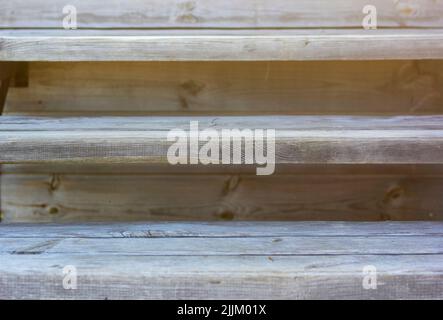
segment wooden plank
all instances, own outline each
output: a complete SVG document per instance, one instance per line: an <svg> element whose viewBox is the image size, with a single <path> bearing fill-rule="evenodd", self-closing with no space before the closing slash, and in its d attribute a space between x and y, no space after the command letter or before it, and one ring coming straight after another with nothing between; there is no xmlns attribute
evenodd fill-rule
<svg viewBox="0 0 443 320"><path fill-rule="evenodd" d="M443 236L434 236L430 237L416 236L386 236L374 237L369 241L366 236L341 237L337 236L322 236L263 238L265 237L233 238L228 237L218 238L204 238L200 237L194 238L141 238L99 239L83 238L57 239L42 237L35 239L17 237L13 239L0 239L0 255L9 253L16 254L62 254L121 255L162 256L237 256L241 255L282 256L290 255L294 256L305 255L394 255L443 254Z"/></svg>
<svg viewBox="0 0 443 320"><path fill-rule="evenodd" d="M190 225L183 223L163 225L173 232L156 239L144 236L139 238L114 237L114 232L109 238L109 231L118 229L119 225L97 224L93 225L37 226L24 239L16 236L30 226L0 226L6 229L0 238L2 248L0 270L0 299L33 298L82 299L222 299L228 296L237 299L407 299L438 299L443 297L443 255L440 255L443 224L418 223L386 223L377 224L341 223L303 223L269 224L266 231L262 229L265 225L258 226L233 223L229 225L212 224ZM63 268L68 265L77 268L77 290L63 290ZM376 268L377 290L368 290L363 288L364 267ZM231 225L234 229L244 227L241 234L232 235ZM181 230L194 230L195 234L183 236ZM122 224L119 229L124 230L135 227ZM262 235L288 235L275 238ZM47 231L56 238L47 238ZM149 255L158 248L158 254ZM398 225L399 234L395 234Z"/></svg>
<svg viewBox="0 0 443 320"><path fill-rule="evenodd" d="M195 116L191 117L177 116L156 116L152 117L134 116L73 117L5 116L0 119L0 133L9 132L13 133L28 132L38 133L53 132L63 133L80 131L85 133L114 131L121 132L168 132L173 129L189 130L191 121L198 121L198 129L202 130L211 128L216 130L227 129L262 129L273 128L281 132L292 131L308 132L319 131L350 131L355 132L372 130L375 134L379 131L386 131L391 130L395 132L387 135L396 137L408 136L404 131L413 131L417 133L429 130L428 134L437 133L442 129L442 115L433 115L431 116L245 116Z"/></svg>
<svg viewBox="0 0 443 320"><path fill-rule="evenodd" d="M76 6L78 15L77 20L79 28L254 28L277 27L293 28L360 27L364 16L362 10L369 2L363 0L348 1L344 0L299 0L295 1L285 0L244 0L240 1L218 0L160 0L138 1L109 0L106 5L97 0L84 1L80 0L71 0L68 4ZM379 27L443 27L443 5L440 1L424 0L392 1L372 0L370 4L377 8ZM63 8L67 3L63 0L16 0L14 1L1 1L0 28L62 28L63 15Z"/></svg>
<svg viewBox="0 0 443 320"><path fill-rule="evenodd" d="M2 195L4 223L19 222L139 221L156 220L314 220L441 220L443 204L440 195L443 191L442 166L390 165L314 165L278 166L274 177L256 177L256 168L248 166L212 166L128 165L2 165L3 186L0 190ZM183 197L171 197L171 193L179 194Z"/></svg>
<svg viewBox="0 0 443 320"><path fill-rule="evenodd" d="M23 222L135 221L158 220L307 220L371 220L443 220L443 201L442 197L443 181L441 174L428 173L424 175L410 171L404 173L386 170L376 173L376 169L361 172L355 171L338 173L330 172L317 168L317 172L300 169L296 172L269 176L258 176L254 174L216 174L189 172L185 173L149 173L136 170L132 172L118 168L111 172L70 172L65 170L59 173L33 173L29 171L2 174L1 199L4 223Z"/></svg>
<svg viewBox="0 0 443 320"><path fill-rule="evenodd" d="M442 29L388 30L361 30L357 29L335 30L313 30L193 30L125 31L52 30L0 31L0 61L269 61L326 60L376 60L399 59L443 59L443 33Z"/></svg>
<svg viewBox="0 0 443 320"><path fill-rule="evenodd" d="M249 117L101 117L93 118L19 117L9 116L0 118L0 162L5 163L71 162L88 163L167 163L167 151L174 142L166 140L171 129L190 130L190 121L198 121L200 131L209 128L216 130L229 129L275 129L275 164L443 164L443 133L441 116L393 117L320 117L298 116L268 117L253 116Z"/></svg>
<svg viewBox="0 0 443 320"><path fill-rule="evenodd" d="M87 174L108 176L117 175L191 175L210 175L214 174L237 175L246 175L244 176L256 175L256 166L253 165L237 166L231 168L224 166L197 166L193 165L171 166L168 164L157 164L153 165L139 164L101 164L97 165L91 164L53 164L49 165L44 164L5 164L0 167L0 172L7 174L27 174L50 175L56 174L63 175L68 175ZM351 166L345 164L341 165L337 164L309 164L304 165L281 165L276 168L275 175L298 175L321 176L331 176L329 177L352 175L356 176L393 177L438 178L443 177L443 165L386 164L365 165Z"/></svg>
<svg viewBox="0 0 443 320"><path fill-rule="evenodd" d="M164 257L113 255L92 256L88 254L82 255L47 255L2 255L0 267L0 298L7 299L181 299L282 299L441 299L443 295L442 255L380 256L279 256L275 257L257 256L215 257ZM364 274L362 269L366 266L376 266L379 284L376 290L365 290L362 285ZM77 290L63 290L64 266L74 266L78 269Z"/></svg>
<svg viewBox="0 0 443 320"><path fill-rule="evenodd" d="M61 224L3 224L0 228L0 239L24 239L28 238L33 239L49 238L54 239L69 239L140 238L251 238L307 237L314 234L318 237L351 237L394 237L398 236L405 237L434 236L443 237L443 222L418 221L394 222L389 221L383 222L326 222L322 221L284 222L277 221L261 222L256 221L252 222L155 222L151 222L89 223Z"/></svg>
<svg viewBox="0 0 443 320"><path fill-rule="evenodd" d="M37 62L29 64L29 86L25 88L10 88L4 114L28 114L111 115L186 115L285 114L441 114L443 103L443 60L421 61L397 61L373 61L269 62L145 62L45 63Z"/></svg>

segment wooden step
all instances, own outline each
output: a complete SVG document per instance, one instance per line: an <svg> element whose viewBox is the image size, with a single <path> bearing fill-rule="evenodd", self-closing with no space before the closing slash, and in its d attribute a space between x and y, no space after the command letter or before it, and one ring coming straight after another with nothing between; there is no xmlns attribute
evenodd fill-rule
<svg viewBox="0 0 443 320"><path fill-rule="evenodd" d="M280 28L344 28L361 27L364 16L362 9L369 4L367 0L315 0L244 0L240 1L224 0L160 0L138 1L108 0L105 7L102 0L70 0L69 4L77 8L77 20L79 28L120 28L124 29L135 28L265 28L269 27ZM443 5L441 1L431 0L388 1L384 0L373 0L369 3L377 8L378 28L393 27L441 27L443 23ZM0 13L0 28L62 28L63 9L68 3L64 0L14 0L3 4Z"/></svg>
<svg viewBox="0 0 443 320"><path fill-rule="evenodd" d="M411 59L443 59L443 29L393 29L375 30L353 29L316 29L300 30L294 29L252 30L48 30L0 30L0 61L157 61L178 61L237 60L242 61L275 60L360 60Z"/></svg>
<svg viewBox="0 0 443 320"><path fill-rule="evenodd" d="M0 298L100 299L346 299L443 299L443 222L367 223L333 222L207 223L151 223L130 224L30 225L0 225ZM77 290L63 290L64 269L77 271ZM377 289L364 288L365 276L376 274Z"/></svg>
<svg viewBox="0 0 443 320"><path fill-rule="evenodd" d="M275 129L275 163L281 164L443 164L443 116L398 116L394 117L342 116L263 116L225 117L34 117L5 116L0 118L0 163L74 162L81 163L167 163L167 153L174 141L167 141L168 133L173 129L181 129L189 132L191 120L198 122L199 130L210 128L220 133L222 129ZM245 150L241 148L243 156Z"/></svg>

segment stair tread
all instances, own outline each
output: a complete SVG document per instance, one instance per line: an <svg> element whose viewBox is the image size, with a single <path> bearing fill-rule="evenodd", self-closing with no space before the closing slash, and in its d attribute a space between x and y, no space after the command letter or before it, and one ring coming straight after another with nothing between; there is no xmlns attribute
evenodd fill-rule
<svg viewBox="0 0 443 320"><path fill-rule="evenodd" d="M323 299L342 298L443 298L443 292L443 222L227 222L223 223L171 222L163 223L148 222L141 223L22 225L0 225L0 237L2 262L0 266L0 298L118 298L211 299L229 297L233 298L264 299L319 298ZM77 290L60 290L63 279L62 269L67 265L76 266L79 278ZM364 274L362 269L368 266L376 267L379 285L378 290L365 290L362 285Z"/></svg>
<svg viewBox="0 0 443 320"><path fill-rule="evenodd" d="M443 164L443 116L406 116L384 117L356 116L298 116L176 117L33 117L5 116L0 118L0 163L67 162L80 162L103 163L107 162L144 163L167 163L167 151L175 141L168 141L168 135L172 129L190 130L190 121L198 121L198 130L213 129L220 135L221 129L275 129L275 163L280 164L333 164L380 164L384 163L401 164Z"/></svg>
<svg viewBox="0 0 443 320"><path fill-rule="evenodd" d="M195 0L185 3L181 0L126 1L124 7L121 0L111 0L110 7L103 7L101 0L90 0L86 2L72 0L71 4L78 6L78 28L215 28L257 28L272 27L276 28L289 27L309 27L313 28L328 27L346 28L353 27L360 27L364 16L361 11L368 4L363 0L346 1L338 0L295 1L285 0L244 0L236 2L229 0ZM376 0L370 3L376 7L378 16L377 22L379 27L440 27L443 23L443 5L440 1L418 0L402 3L380 0ZM61 28L62 10L65 3L60 0L26 0L5 4L0 13L0 28L31 28L37 26L41 28Z"/></svg>
<svg viewBox="0 0 443 320"><path fill-rule="evenodd" d="M59 30L48 29L11 30L0 30L0 61L156 61L174 61L223 60L227 61L240 60L246 61L295 60L374 60L397 59L443 59L443 29L383 29L375 30L353 29L288 29L248 30L239 29L201 30L186 29L182 30Z"/></svg>

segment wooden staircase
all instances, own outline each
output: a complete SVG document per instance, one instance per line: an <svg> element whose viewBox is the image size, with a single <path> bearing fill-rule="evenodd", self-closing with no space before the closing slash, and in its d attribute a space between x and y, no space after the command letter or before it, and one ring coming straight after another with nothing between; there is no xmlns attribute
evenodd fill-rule
<svg viewBox="0 0 443 320"><path fill-rule="evenodd" d="M0 170L0 299L41 298L102 299L443 299L443 3L436 1L372 1L378 12L378 30L364 30L361 25L366 1L297 1L279 0L211 1L152 0L127 2L69 1L77 10L78 30L62 30L64 0L13 0L0 9ZM198 121L199 129L275 130L275 173L265 176L257 175L255 164L200 164L170 165L167 158L170 130L188 130L191 122ZM63 288L65 266L77 268L77 289ZM378 285L367 289L364 284L369 269L375 272Z"/></svg>

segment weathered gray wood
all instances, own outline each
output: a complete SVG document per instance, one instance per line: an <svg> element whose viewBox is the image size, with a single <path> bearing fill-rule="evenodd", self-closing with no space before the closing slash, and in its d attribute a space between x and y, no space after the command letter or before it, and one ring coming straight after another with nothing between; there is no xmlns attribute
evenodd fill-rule
<svg viewBox="0 0 443 320"><path fill-rule="evenodd" d="M169 234L162 234L156 239L145 233L128 238L122 233L115 233L120 225L47 225L35 226L33 231L25 230L32 226L0 226L2 248L0 270L0 298L108 299L221 299L225 298L250 299L368 299L372 298L399 299L443 298L443 255L435 254L441 250L443 223L396 223L369 224L347 223L308 223L274 223L266 225L240 224L221 225L217 224L155 224L150 226L172 230ZM63 290L63 268L68 265L77 268L77 290ZM364 270L368 266L375 267L377 272L377 290L368 290L363 288ZM143 226L122 224L120 230L140 231L135 229ZM242 229L240 233L231 231L230 227ZM194 234L183 234L183 230L193 230ZM20 232L27 234L26 238L17 238ZM157 249L158 255L146 255ZM54 239L47 238L47 231Z"/></svg>
<svg viewBox="0 0 443 320"><path fill-rule="evenodd" d="M198 121L200 131L206 128L219 129L276 129L275 154L275 164L344 164L348 163L371 164L384 164L388 163L405 164L443 164L443 133L441 116L394 117L317 117L299 116L265 117L256 116L246 117L117 117L71 118L17 117L9 116L0 118L0 163L63 162L100 163L167 163L167 151L173 143L167 141L168 131L176 128L189 130L190 121Z"/></svg>
<svg viewBox="0 0 443 320"><path fill-rule="evenodd" d="M286 256L268 257L264 256L210 257L164 257L113 255L44 255L35 254L31 255L2 255L0 267L0 297L4 299L190 299L372 299L441 299L443 295L442 255L380 256L369 255L347 256ZM368 265L377 267L379 284L377 290L363 290L363 268ZM77 290L64 290L62 284L65 276L62 271L66 265L76 266L78 273Z"/></svg>
<svg viewBox="0 0 443 320"><path fill-rule="evenodd" d="M429 131L429 135L441 132L443 115L433 115L431 116L245 116L195 116L191 117L177 116L154 116L150 117L138 116L113 116L91 117L73 117L17 116L7 116L0 118L0 132L31 132L35 133L52 132L62 133L67 132L78 132L87 134L91 132L107 132L111 131L126 132L156 132L163 133L173 129L189 130L190 122L197 121L200 130L211 128L216 130L227 129L262 129L273 128L280 131L300 131L304 133L327 131L333 135L333 131L345 131L360 132L373 131L375 138L378 131L388 131L388 137L408 137L408 131L412 130L416 133Z"/></svg>
<svg viewBox="0 0 443 320"><path fill-rule="evenodd" d="M147 222L127 223L129 222L111 223L39 224L25 223L15 224L5 224L0 226L0 238L5 239L29 238L34 239L48 238L57 239L69 239L73 238L90 239L117 238L233 238L251 238L308 237L314 235L318 237L400 237L417 237L421 236L434 237L443 237L443 222L419 222L415 221L401 222L329 222L319 221L285 222L278 221L262 222L153 222Z"/></svg>
<svg viewBox="0 0 443 320"><path fill-rule="evenodd" d="M361 27L364 15L361 10L370 3L364 0L318 0L314 1L308 0L244 0L240 1L222 0L154 0L136 1L108 0L106 6L100 0L71 0L68 4L76 6L78 15L78 28L220 28L309 27ZM68 3L63 0L1 0L0 28L62 28L63 8ZM424 0L392 1L380 0L373 0L369 2L378 9L378 27L443 27L443 6L440 1Z"/></svg>
<svg viewBox="0 0 443 320"><path fill-rule="evenodd" d="M10 88L4 114L47 114L88 115L167 115L288 114L441 114L443 103L443 60L404 61L391 60L387 61L333 61L239 62L97 62L55 63L29 62L29 86L25 88Z"/></svg>
<svg viewBox="0 0 443 320"><path fill-rule="evenodd" d="M368 131L374 132L374 138L378 136L378 131L388 132L386 137L410 137L409 131L416 133L426 132L430 135L439 134L442 128L443 115L421 116L294 116L194 116L190 117L178 116L154 116L150 117L138 116L113 116L91 117L6 116L0 118L0 133L11 132L30 132L34 133L55 132L59 134L67 132L78 132L88 134L92 132L151 132L166 133L173 129L189 130L191 121L197 121L199 130L211 128L216 130L227 129L264 129L273 128L281 132L292 131L299 131L303 133L329 131L333 137L335 131L350 131L363 134Z"/></svg>
<svg viewBox="0 0 443 320"><path fill-rule="evenodd" d="M398 59L443 59L443 31L439 29L362 30L313 30L206 30L120 31L54 30L0 31L0 61L215 61L248 61L313 60L375 60Z"/></svg>
<svg viewBox="0 0 443 320"><path fill-rule="evenodd" d="M268 256L303 255L358 255L362 254L375 255L404 255L427 254L443 254L443 236L424 237L420 236L384 236L374 237L369 240L366 236L332 236L315 237L315 232L313 236L266 238L262 237L234 238L230 237L214 238L199 237L161 238L139 237L141 238L111 239L57 239L45 237L34 239L17 237L12 240L10 238L0 239L0 253L25 254L41 253L48 254L61 254L122 255L163 256L219 256L258 255Z"/></svg>

